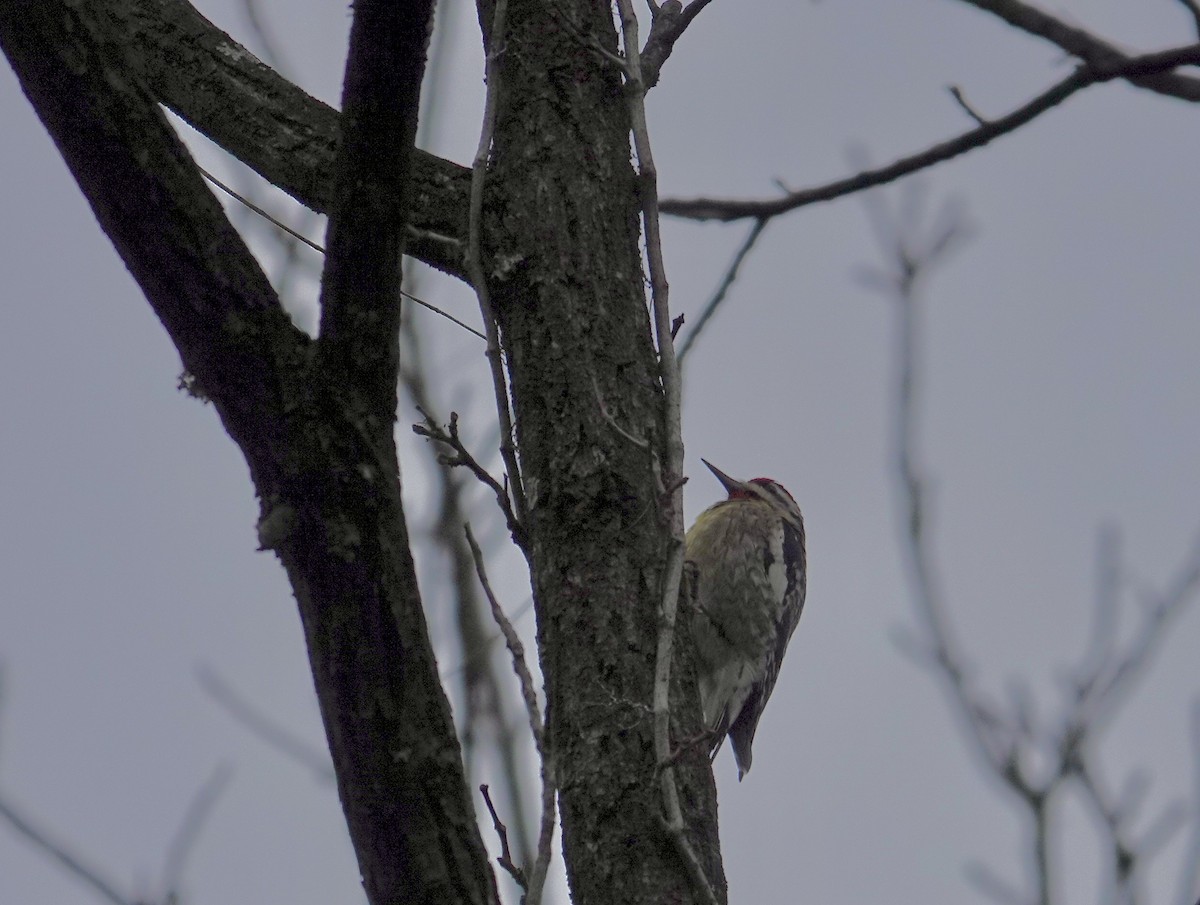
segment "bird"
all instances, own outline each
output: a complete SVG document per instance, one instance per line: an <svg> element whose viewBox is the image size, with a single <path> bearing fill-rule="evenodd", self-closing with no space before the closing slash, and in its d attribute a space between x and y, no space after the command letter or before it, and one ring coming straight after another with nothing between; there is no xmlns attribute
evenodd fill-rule
<svg viewBox="0 0 1200 905"><path fill-rule="evenodd" d="M775 685L786 649L800 618L806 595L805 529L801 510L788 490L769 477L738 481L702 459L729 495L701 513L685 536L685 567L690 575L695 606L692 622L700 700L707 736L711 741L710 759L714 760L726 736L730 739L740 781L751 768L753 738L763 711Z"/></svg>

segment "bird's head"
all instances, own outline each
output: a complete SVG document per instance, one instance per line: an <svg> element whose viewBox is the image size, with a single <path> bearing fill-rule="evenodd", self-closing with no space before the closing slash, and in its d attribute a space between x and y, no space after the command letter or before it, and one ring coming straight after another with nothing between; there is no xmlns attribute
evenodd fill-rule
<svg viewBox="0 0 1200 905"><path fill-rule="evenodd" d="M803 523L801 512L793 497L782 485L770 478L757 477L747 481L739 481L721 471L706 460L701 459L704 465L716 476L728 493L728 500L758 500L767 503L783 517L802 531Z"/></svg>

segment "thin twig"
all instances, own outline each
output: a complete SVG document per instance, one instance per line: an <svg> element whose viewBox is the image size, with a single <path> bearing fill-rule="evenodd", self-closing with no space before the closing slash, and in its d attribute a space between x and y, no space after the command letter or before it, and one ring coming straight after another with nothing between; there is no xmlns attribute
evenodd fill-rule
<svg viewBox="0 0 1200 905"><path fill-rule="evenodd" d="M1191 707L1189 731L1192 762L1191 819L1191 829L1182 862L1176 905L1194 905L1200 896L1200 700L1194 700Z"/></svg>
<svg viewBox="0 0 1200 905"><path fill-rule="evenodd" d="M1021 0L962 0L970 5L995 15L1014 27L1053 43L1066 52L1090 64L1102 62L1117 65L1130 58L1115 45ZM1139 87L1193 102L1200 100L1200 80L1170 72L1132 73L1128 77L1131 82Z"/></svg>
<svg viewBox="0 0 1200 905"><path fill-rule="evenodd" d="M327 753L307 743L272 719L262 710L249 703L211 668L205 665L196 668L197 681L205 692L239 722L267 744L308 769L322 782L333 783L336 778Z"/></svg>
<svg viewBox="0 0 1200 905"><path fill-rule="evenodd" d="M164 865L162 886L166 901L181 901L181 887L187 861L212 810L232 777L234 769L228 764L220 764L201 786L193 797L168 848Z"/></svg>
<svg viewBox="0 0 1200 905"><path fill-rule="evenodd" d="M212 184L264 219L296 240L324 256L325 252L324 247L310 239L272 215L244 195L238 192L198 165L197 170ZM452 322L481 339L488 339L483 333L442 309L415 295L401 289L400 294ZM426 237L433 235L425 232Z"/></svg>
<svg viewBox="0 0 1200 905"><path fill-rule="evenodd" d="M1000 729L997 713L968 691L967 672L949 629L942 592L925 531L924 484L915 448L914 430L918 396L917 373L918 343L922 334L915 286L928 261L906 246L913 243L912 237L896 237L893 284L899 309L899 353L895 429L895 447L900 480L906 510L905 531L908 539L907 550L915 588L914 601L920 610L932 662L943 674L958 706L972 730L969 734L992 767L1002 771L1013 757L1011 738ZM876 208L875 218L877 231L887 230Z"/></svg>
<svg viewBox="0 0 1200 905"><path fill-rule="evenodd" d="M1004 905L1031 905L1025 896L985 865L978 862L971 862L966 869L966 877L981 893Z"/></svg>
<svg viewBox="0 0 1200 905"><path fill-rule="evenodd" d="M1088 673L1084 674L1078 684L1080 692L1073 707L1072 720L1067 729L1069 735L1081 739L1085 729L1092 734L1105 725L1136 679L1144 673L1147 665L1167 635L1168 626L1195 598L1200 585L1200 535L1183 567L1168 591L1153 601L1143 618L1136 635L1122 650L1097 658Z"/></svg>
<svg viewBox="0 0 1200 905"><path fill-rule="evenodd" d="M1198 36L1200 36L1200 3L1197 3L1196 0L1178 0L1188 11L1191 14Z"/></svg>
<svg viewBox="0 0 1200 905"><path fill-rule="evenodd" d="M930 654L927 663L942 682L953 707L962 715L969 743L974 746L989 769L1023 802L1031 827L1029 841L1035 888L1028 902L1049 905L1049 786L1030 782L1023 769L1019 746L1020 730L996 707L986 702L972 682L963 657L948 627L945 603L928 536L923 481L917 459L914 435L918 397L917 370L919 337L919 300L916 288L931 261L919 251L921 243L915 236L899 232L879 200L872 197L868 208L874 229L891 260L891 274L881 282L893 294L898 307L895 451L903 511L903 534L913 590L912 596L926 638L920 646ZM950 242L940 239L923 244L944 250ZM907 223L905 229L914 230L918 225Z"/></svg>
<svg viewBox="0 0 1200 905"><path fill-rule="evenodd" d="M501 853L497 862L514 880L522 890L527 890L527 881L523 871L512 859L507 832L507 828L498 815L490 796L488 784L481 784L479 787L493 822L493 826L501 844Z"/></svg>
<svg viewBox="0 0 1200 905"><path fill-rule="evenodd" d="M987 126L987 120L974 110L974 108L967 102L963 93L960 87L956 85L952 85L947 89L960 108L973 120L980 126Z"/></svg>
<svg viewBox="0 0 1200 905"><path fill-rule="evenodd" d="M1165 593L1153 599L1131 641L1120 648L1114 642L1115 596L1123 584L1117 547L1111 530L1101 534L1102 570L1093 638L1076 673L1073 690L1054 721L1035 720L1031 696L1018 688L1006 710L988 701L973 681L965 659L948 626L946 608L927 530L924 486L915 452L919 305L916 288L927 268L952 245L956 230L952 221L922 243L910 234L919 227L910 216L897 227L878 205L870 206L873 224L892 260L891 272L880 281L894 296L899 306L896 454L905 519L903 533L916 606L927 638L918 646L964 720L968 741L978 749L986 766L1022 803L1032 830L1028 841L1033 867L1033 892L1027 901L1048 905L1053 894L1052 825L1057 793L1073 781L1091 804L1113 873L1114 892L1129 904L1137 901L1137 877L1177 825L1178 809L1168 808L1138 842L1130 831L1140 790L1136 782L1129 784L1130 793L1114 803L1107 794L1088 753L1136 677L1144 673L1165 635L1165 626L1200 594L1200 540ZM1005 886L1003 898L1012 900L1014 894ZM989 883L994 898L1001 888Z"/></svg>
<svg viewBox="0 0 1200 905"><path fill-rule="evenodd" d="M653 313L664 401L665 436L660 480L663 490L665 514L668 523L653 694L654 736L667 830L702 901L716 903L716 895L687 836L671 757L669 692L676 618L682 577L684 546L682 495L683 445L681 431L680 373L674 348L669 302L669 289L662 252L656 169L653 157L645 109L646 84L641 67L637 19L630 0L618 0L626 67L627 91L639 177L647 260L649 267Z"/></svg>
<svg viewBox="0 0 1200 905"><path fill-rule="evenodd" d="M539 709L534 682L526 661L523 645L490 586L482 554L469 525L464 525L464 533L473 558L478 579L491 608L492 614L506 642L521 688L531 731L540 762L542 787L542 814L536 860L529 870L525 901L526 905L536 905L540 902L552 853L551 846L555 821L555 773L552 753L547 745L544 722Z"/></svg>
<svg viewBox="0 0 1200 905"><path fill-rule="evenodd" d="M115 885L103 878L97 870L83 863L81 859L69 851L65 845L51 838L49 833L36 825L31 819L25 816L10 802L0 796L0 815L17 833L60 864L71 874L82 881L101 897L114 905L135 905L134 900L119 892Z"/></svg>
<svg viewBox="0 0 1200 905"><path fill-rule="evenodd" d="M242 5L251 29L258 41L260 49L260 57L275 70L281 73L286 73L291 69L268 30L257 0L243 0Z"/></svg>
<svg viewBox="0 0 1200 905"><path fill-rule="evenodd" d="M544 727L537 701L535 684L527 664L523 645L511 622L505 614L491 587L480 548L468 523L463 530L472 555L478 579L488 601L492 615L504 639L513 662L513 668L519 680L532 735L540 757L545 755L545 742Z"/></svg>
<svg viewBox="0 0 1200 905"><path fill-rule="evenodd" d="M1158 853L1182 824L1180 807L1169 807L1148 831L1142 834L1141 841L1134 840L1130 825L1133 821L1132 808L1113 802L1101 786L1095 768L1082 763L1076 775L1086 800L1090 804L1111 849L1107 867L1111 871L1112 897L1114 901L1136 905L1139 898L1136 883L1152 856Z"/></svg>
<svg viewBox="0 0 1200 905"><path fill-rule="evenodd" d="M470 194L467 249L464 262L479 303L487 342L486 356L490 367L500 428L500 450L508 477L508 485L512 499L511 507L517 523L523 525L526 513L523 483L513 439L513 421L499 339L498 324L482 259L482 217L484 188L497 115L499 75L498 60L504 48L507 0L496 0L485 66L486 94L479 142L473 163Z"/></svg>
<svg viewBox="0 0 1200 905"><path fill-rule="evenodd" d="M1006 116L991 120L955 138L937 144L921 152L899 159L884 167L865 171L824 185L796 191L782 197L756 200L702 198L692 199L663 199L660 204L661 213L688 219L731 221L741 219L774 217L814 203L828 201L872 187L882 185L988 144L995 139L1020 127L1090 85L1136 74L1162 73L1182 65L1200 64L1200 45L1193 44L1133 58L1120 57L1118 62L1106 62L1080 66L1069 76Z"/></svg>
<svg viewBox="0 0 1200 905"><path fill-rule="evenodd" d="M454 454L440 457L443 464L452 467L464 466L495 494L498 505L505 517L507 526L515 542L528 559L530 555L523 524L511 507L514 499L510 496L504 485L491 475L466 448L459 434L457 412L452 412L447 429L441 428L425 410L418 405L417 409L424 419L424 423L412 425L414 433L449 447Z"/></svg>
<svg viewBox="0 0 1200 905"><path fill-rule="evenodd" d="M719 284L702 311L695 325L688 333L679 349L678 358L681 365L688 352L697 340L710 319L725 299L736 279L742 263L765 229L769 221L765 219L758 219L734 255Z"/></svg>
<svg viewBox="0 0 1200 905"><path fill-rule="evenodd" d="M449 686L451 677L461 679L463 709L460 724L464 767L469 778L473 772L474 743L484 725L490 722L494 735L493 751L498 754L514 842L522 864L531 864L535 856L527 813L521 723L510 719L511 705L509 689L491 655L495 641L503 638L496 630L489 633L469 547L461 530L468 504L467 495L473 484L453 469L439 466L437 446L427 446L425 450L434 460L434 496L440 501L429 532L434 543L444 551L450 567L450 592L453 598L461 655L458 666L439 670L439 679ZM466 11L460 4L443 4L439 9L427 67L424 107L418 129L418 146L427 146L436 132L446 107L454 107L454 100L445 89L457 17ZM409 316L401 320L400 382L417 408L429 412L435 411L424 350L422 320ZM410 260L406 265L405 283L418 295L425 268ZM425 239L456 242L461 252L466 243L425 232ZM531 599L511 616L514 621L533 604Z"/></svg>

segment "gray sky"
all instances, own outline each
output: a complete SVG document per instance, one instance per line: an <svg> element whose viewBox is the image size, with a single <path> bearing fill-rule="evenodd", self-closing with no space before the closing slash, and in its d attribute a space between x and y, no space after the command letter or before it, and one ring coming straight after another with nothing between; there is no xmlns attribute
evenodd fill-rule
<svg viewBox="0 0 1200 905"><path fill-rule="evenodd" d="M7 298L0 310L0 648L0 791L131 894L157 895L168 843L197 787L223 762L235 771L186 867L188 902L355 902L357 877L335 793L236 724L197 684L196 668L206 665L315 746L322 736L295 607L277 562L254 551L256 506L244 463L210 410L175 390L179 361L4 65L0 70L0 252ZM1000 697L1014 677L1026 677L1049 711L1062 669L1085 649L1095 588L1097 528L1118 525L1136 581L1161 588L1181 565L1200 528L1199 259L1194 246L1200 124L1192 106L1115 84L1090 88L1022 130L924 176L933 207L949 196L967 205L975 236L929 284L920 447L934 486L932 528L956 627L984 683ZM755 770L739 786L730 754L717 759L725 864L735 902L975 901L964 867L977 860L1020 887L1024 880L1020 826L997 787L980 776L937 687L891 640L913 618L898 549L890 459L893 306L854 279L855 267L878 262L861 201L847 199L778 219L749 258L734 292L689 359L685 403L689 518L719 496L698 456L737 476L771 475L789 487L805 511L810 542L809 604L756 740ZM882 163L971 127L945 89L955 83L983 116L1000 116L1070 71L1062 53L958 2L751 3L717 0L680 42L649 105L663 195L773 195L773 178L798 188L845 175L851 145ZM1101 748L1111 784L1144 767L1154 778L1140 826L1173 801L1195 796L1187 717L1200 683L1194 657L1200 619L1193 610L1176 624L1158 662ZM262 2L268 22L306 90L336 103L349 18L345 3ZM1129 48L1155 49L1194 40L1193 23L1180 3L1061 0L1047 9ZM674 306L693 320L746 228L668 222L666 251ZM433 150L467 163L477 139L483 65L471 13L459 18ZM444 367L443 408L458 407L474 436L486 437L488 386L480 347L450 324L419 314L432 356ZM75 905L97 899L0 825L0 902ZM1059 816L1064 902L1094 901L1099 867L1085 810L1073 802ZM1184 832L1151 866L1152 901L1173 904ZM432 625L453 674L446 597L423 562ZM463 288L423 278L422 292L471 321L478 317ZM241 40L250 34L232 0L206 0L199 8ZM526 598L517 556L495 565L510 611ZM408 465L405 490L416 524L428 517L420 467ZM402 455L412 464L411 412L400 412ZM200 159L229 176L237 171L202 141ZM311 315L311 295L294 300L298 321ZM481 505L480 526L495 532L494 517Z"/></svg>

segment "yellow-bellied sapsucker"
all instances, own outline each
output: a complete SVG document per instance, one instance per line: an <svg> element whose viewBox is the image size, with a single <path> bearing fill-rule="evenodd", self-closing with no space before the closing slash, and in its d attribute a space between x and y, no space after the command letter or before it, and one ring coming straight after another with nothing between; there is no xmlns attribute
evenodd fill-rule
<svg viewBox="0 0 1200 905"><path fill-rule="evenodd" d="M806 593L805 531L801 511L789 492L770 478L737 481L704 461L728 492L728 498L702 512L686 535L686 559L691 575L696 606L693 623L699 689L705 725L714 737L711 755L715 757L727 733L731 741L740 779L751 768L753 739L759 719L775 684L786 648L800 617Z"/></svg>

